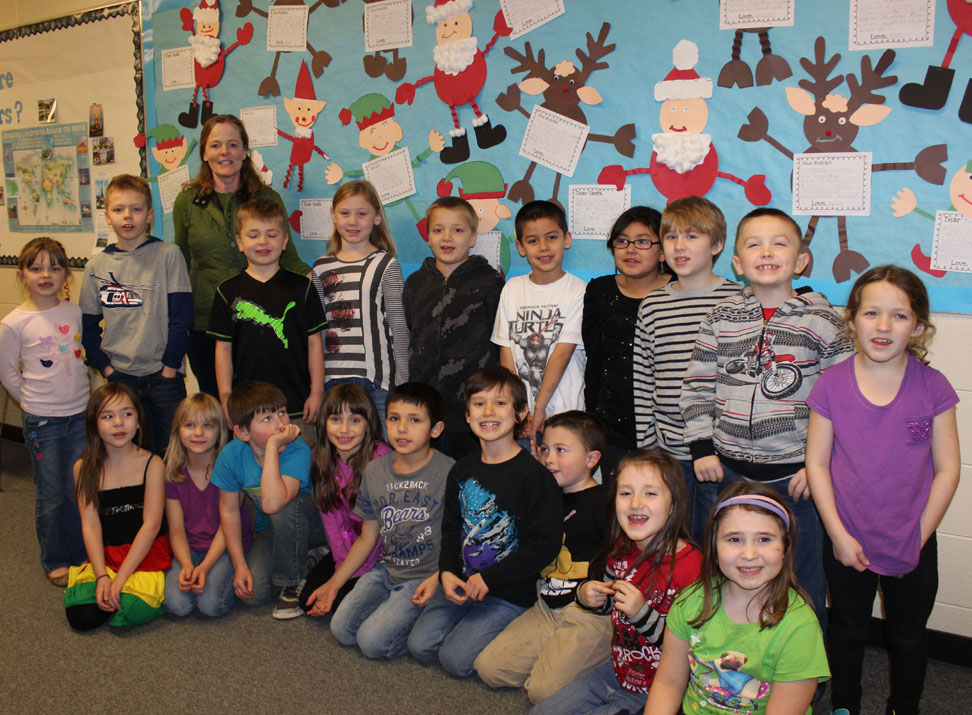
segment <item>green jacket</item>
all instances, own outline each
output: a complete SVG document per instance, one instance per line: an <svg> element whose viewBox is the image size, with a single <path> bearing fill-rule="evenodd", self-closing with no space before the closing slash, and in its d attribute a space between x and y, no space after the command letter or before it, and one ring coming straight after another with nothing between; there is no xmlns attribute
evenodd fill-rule
<svg viewBox="0 0 972 715"><path fill-rule="evenodd" d="M245 187L233 194L212 194L206 199L197 199L195 187L182 191L177 197L173 207L174 242L181 249L189 270L190 283L192 288L195 320L193 329L204 331L208 329L213 300L218 284L242 272L247 266L246 258L235 245L235 218L237 209L250 198ZM279 262L282 267L305 277L312 269L301 261L290 236L288 223L288 244ZM258 196L284 205L278 193L269 187L264 187Z"/></svg>

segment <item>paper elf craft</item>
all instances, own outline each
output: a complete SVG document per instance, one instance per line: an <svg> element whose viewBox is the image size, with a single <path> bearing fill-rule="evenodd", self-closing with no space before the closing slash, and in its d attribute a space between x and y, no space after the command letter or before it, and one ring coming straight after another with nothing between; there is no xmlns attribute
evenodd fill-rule
<svg viewBox="0 0 972 715"><path fill-rule="evenodd" d="M741 50L744 33L758 33L760 45L763 56L757 64L755 76L756 85L763 86L771 84L774 80L782 81L792 76L792 71L787 61L782 57L773 53L769 38L770 27L735 29L730 61L725 64L720 72L717 83L719 87L730 88L737 86L741 88L753 87L753 73L748 64L741 59Z"/></svg>
<svg viewBox="0 0 972 715"><path fill-rule="evenodd" d="M437 192L440 197L452 195L453 181L458 180L461 184L458 193L459 197L469 202L476 211L479 221L476 234L484 234L495 230L500 220L509 219L512 215L511 210L499 200L506 196L507 186L500 171L494 165L480 161L470 161L455 167L437 184ZM514 241L512 236L501 234L499 262L501 270L504 276L508 273L511 256L511 247ZM427 229L423 236L427 240Z"/></svg>
<svg viewBox="0 0 972 715"><path fill-rule="evenodd" d="M394 105L382 94L370 93L361 97L339 113L339 118L344 126L355 120L359 130L359 146L370 153L366 163L400 149L399 143L403 138L403 131L398 121L394 119L395 111ZM442 152L444 145L444 136L436 130L430 130L428 137L429 146L411 161L412 168L416 168L434 153ZM353 170L345 172L337 163L333 162L325 169L325 177L328 184L335 184L345 177L364 177L364 170ZM403 202L412 214L416 222L424 226L424 220L409 198L405 198L387 204L393 206ZM427 239L427 233L422 237Z"/></svg>
<svg viewBox="0 0 972 715"><path fill-rule="evenodd" d="M649 174L657 190L667 198L668 202L692 195L703 196L711 189L717 177L727 179L744 187L746 198L756 206L766 205L772 198L771 192L765 185L765 175L758 174L744 180L730 173L719 171L718 155L709 134L702 133L707 123L709 110L706 102L712 95L712 79L698 76L694 68L699 58L697 44L683 38L673 49L674 67L663 80L654 85L654 98L662 103L658 119L663 132L652 135L653 149L649 167L625 170L619 165L606 166L599 175L598 183L615 185L619 190L624 186L626 176L637 174Z"/></svg>
<svg viewBox="0 0 972 715"><path fill-rule="evenodd" d="M280 56L283 51L276 51L270 75L262 80L256 92L261 96L280 96L280 88L276 78ZM307 40L306 47L312 59L311 67L315 78L319 78L332 59L331 55L325 51L317 51ZM242 18L252 12L269 20L269 13L253 7L252 0L238 0L236 16ZM308 11L308 17L322 4L330 8L337 8L344 0L317 0ZM302 7L306 4L302 0L274 0L275 7L292 6Z"/></svg>
<svg viewBox="0 0 972 715"><path fill-rule="evenodd" d="M600 60L615 50L616 44L605 44L611 24L605 22L601 27L597 39L587 32L587 54L579 48L575 50L580 66L567 59L547 67L543 48L535 56L530 43L526 43L522 53L511 47L505 48L504 53L521 63L512 69L511 73L527 72L521 84L512 84L496 98L498 106L507 111L518 111L529 119L530 115L521 105L521 91L531 95L543 94L544 102L539 106L583 124L588 123L580 104L596 105L602 101L601 94L587 82L593 72L609 68L609 63ZM589 133L587 140L612 144L619 153L629 158L634 155L633 139L636 133L634 123L619 127L614 136ZM537 164L531 161L523 178L515 182L509 192L509 199L527 204L534 199L534 190L530 181ZM558 172L555 177L551 201L557 202L562 175Z"/></svg>
<svg viewBox="0 0 972 715"><path fill-rule="evenodd" d="M284 98L284 106L294 125L294 135L292 136L278 129L278 134L293 143L288 167L283 184L285 190L289 185L292 171L296 167L298 171L298 179L297 192L303 191L304 165L309 162L315 152L328 161L329 157L321 148L316 146L312 129L320 112L327 103L322 100L317 100L312 81L305 61L302 60L297 79L294 98Z"/></svg>
<svg viewBox="0 0 972 715"><path fill-rule="evenodd" d="M137 134L133 141L136 147L142 148L146 146L148 139L155 139L155 146L151 150L152 155L159 164L159 175L166 173L183 165L188 154L192 152L197 143L195 138L189 145L176 127L170 124L160 124L144 134ZM158 176L148 177L148 181L156 181Z"/></svg>
<svg viewBox="0 0 972 715"><path fill-rule="evenodd" d="M875 92L898 82L896 76L884 76L896 56L894 50L885 50L874 67L868 55L862 55L860 65L860 79L851 73L846 76L850 98L831 92L844 81L845 75L830 76L842 56L838 53L827 59L824 37L819 36L814 43L814 59L801 58L800 63L811 79L799 81L800 88L786 87L787 101L793 110L804 116L803 132L810 145L804 153L858 152L853 145L860 127L878 124L888 116L892 108L883 105L887 98ZM942 164L947 158L947 145L941 144L923 148L912 162L872 163L872 172L895 170L913 170L925 181L939 185L943 183L946 173ZM837 282L848 281L852 271L860 274L870 266L864 255L849 248L846 226L846 216L837 216L839 252L833 263L833 275ZM739 129L738 137L748 142L765 141L789 158L794 154L768 133L768 119L757 106L748 114L748 122ZM810 218L802 244L810 259L802 275L810 277L813 267L813 258L809 248L821 216L815 215Z"/></svg>
<svg viewBox="0 0 972 715"><path fill-rule="evenodd" d="M487 71L485 56L501 36L508 36L513 32L501 10L496 13L493 24L494 34L483 50L478 49L478 40L472 34L472 21L468 12L472 5L472 0L435 0L435 4L426 7L426 19L429 24L435 24L437 44L433 52L436 67L433 74L420 79L415 83L402 83L396 90L395 101L399 104L412 104L417 88L433 80L437 96L449 106L455 127L449 133L454 142L440 153L441 162L448 164L459 163L469 158L469 144L465 129L460 125L457 107L469 104L476 116L473 122L478 148L485 149L498 145L506 139L506 129L501 125L492 126L487 115L481 112L476 100L486 81Z"/></svg>
<svg viewBox="0 0 972 715"><path fill-rule="evenodd" d="M249 44L253 35L253 27L251 23L247 23L237 30L237 42L222 50L219 38L220 22L218 0L201 0L200 5L193 10L182 8L179 12L183 30L192 33L189 42L193 52L194 62L195 86L188 111L180 114L178 118L179 124L190 129L198 126L200 115L200 107L197 101L199 90L203 90L202 124L215 114L208 90L220 83L225 67L225 57L238 46Z"/></svg>
<svg viewBox="0 0 972 715"><path fill-rule="evenodd" d="M944 107L949 95L955 72L950 65L962 35L972 35L972 0L948 0L947 5L949 14L957 26L948 46L941 66L928 66L924 83L908 83L902 86L898 96L901 103L909 106L933 110L938 110ZM963 122L972 123L972 78L970 78L958 110L958 117Z"/></svg>
<svg viewBox="0 0 972 715"><path fill-rule="evenodd" d="M949 185L949 193L951 204L948 210L958 212L972 220L972 158L954 174ZM895 196L891 204L894 217L901 217L913 211L918 214L933 221L937 220L936 216L931 212L918 207L916 196L910 188L904 187ZM931 259L922 250L920 244L916 243L911 252L912 261L917 268L935 277L943 277L948 272L931 268Z"/></svg>
<svg viewBox="0 0 972 715"><path fill-rule="evenodd" d="M364 70L369 77L377 78L384 74L389 79L395 82L399 81L405 76L407 69L407 59L400 56L398 48L387 50L379 50L372 54L368 54L363 57ZM409 6L410 22L414 24L414 14ZM365 4L384 1L382 0L364 0ZM382 53L391 54L391 61L384 57ZM361 20L364 24L364 14Z"/></svg>

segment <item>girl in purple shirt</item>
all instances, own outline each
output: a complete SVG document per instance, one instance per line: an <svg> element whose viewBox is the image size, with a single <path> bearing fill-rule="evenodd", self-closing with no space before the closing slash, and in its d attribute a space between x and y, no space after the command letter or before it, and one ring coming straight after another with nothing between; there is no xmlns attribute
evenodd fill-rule
<svg viewBox="0 0 972 715"><path fill-rule="evenodd" d="M918 713L927 661L926 624L934 604L938 584L936 532L958 485L960 461L955 412L958 397L944 376L924 362L933 328L929 320L929 299L921 280L905 269L889 265L871 269L858 278L847 301L846 321L858 344L857 354L823 373L807 401L811 409L806 457L807 479L830 543L823 551L832 604L828 636L832 674L832 702L835 714L861 712L861 672L867 630L879 582L883 595L891 670L888 712Z"/></svg>
<svg viewBox="0 0 972 715"><path fill-rule="evenodd" d="M228 612L237 603L232 584L234 571L220 526L219 503L219 489L209 482L217 454L227 440L228 431L221 406L216 399L205 393L198 393L184 399L176 409L165 457L165 508L169 531L169 539L174 558L165 580L165 609L176 616L187 616L195 607L206 616L218 617ZM241 503L241 521L244 550L248 550L253 538L249 511Z"/></svg>
<svg viewBox="0 0 972 715"><path fill-rule="evenodd" d="M334 574L336 568L345 560L352 545L360 534L362 520L353 511L365 466L373 459L392 451L382 440L383 432L377 409L367 389L358 384L340 383L332 388L325 396L317 422L317 441L313 449L311 476L314 502L318 509L330 551L309 573L299 596L301 606L310 616L321 616L333 611L362 575L371 569L383 554L381 541L354 575L339 590L330 609L326 611L317 604L322 588Z"/></svg>

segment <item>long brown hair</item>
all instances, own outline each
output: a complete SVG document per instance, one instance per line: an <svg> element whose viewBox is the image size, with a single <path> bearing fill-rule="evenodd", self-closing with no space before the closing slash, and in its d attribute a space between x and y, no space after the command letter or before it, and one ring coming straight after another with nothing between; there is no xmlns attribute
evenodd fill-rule
<svg viewBox="0 0 972 715"><path fill-rule="evenodd" d="M182 399L173 416L169 443L165 453L165 481L170 482L185 482L186 478L183 473L187 459L186 450L181 438L181 426L190 419L213 423L217 429L217 437L212 459L207 469L207 477L211 472L216 456L228 440L228 431L223 411L218 401L210 395L200 392Z"/></svg>
<svg viewBox="0 0 972 715"><path fill-rule="evenodd" d="M209 136L215 127L220 124L229 124L235 127L240 135L245 155L241 169L241 188L245 188L249 196L255 196L260 193L264 186L249 156L249 138L243 123L236 116L225 114L213 116L205 123L201 131L199 144L200 168L195 178L183 185L183 189L197 188L197 197L205 197L215 192L214 181L212 171L208 163L205 159L205 154Z"/></svg>
<svg viewBox="0 0 972 715"><path fill-rule="evenodd" d="M693 543L687 527L688 519L688 509L683 470L674 458L656 449L641 448L630 452L620 459L612 475L613 499L608 540L605 546L592 562L590 572L591 578L601 578L605 573L608 562L621 556L630 550L633 542L624 532L617 517L616 502L619 477L625 469L650 469L656 473L669 491L671 498L671 509L663 526L653 537L624 574L618 574L619 579L633 572L645 561L651 561L652 581L656 571L665 564L669 564L668 582L665 591L670 586L675 564L679 541Z"/></svg>
<svg viewBox="0 0 972 715"><path fill-rule="evenodd" d="M78 501L98 507L98 494L103 475L105 461L107 454L98 430L99 415L106 405L127 398L134 407L138 423L138 427L133 440L136 445L142 446L142 426L145 420L142 406L135 393L124 384L109 382L94 391L89 398L85 412L85 425L86 439L81 458L76 487L76 496Z"/></svg>
<svg viewBox="0 0 972 715"><path fill-rule="evenodd" d="M396 255L397 249L389 230L387 221L378 192L372 184L365 180L352 180L341 185L335 193L332 199L332 210L336 210L341 202L355 195L361 195L374 209L381 219L379 223L372 228L370 241L377 249L385 251L392 256ZM325 255L335 255L341 250L342 242L339 232L335 226L331 237L328 241Z"/></svg>
<svg viewBox="0 0 972 715"><path fill-rule="evenodd" d="M364 469L373 457L375 443L381 440L383 435L377 409L368 391L358 384L343 383L335 386L326 394L317 421L317 440L312 452L311 477L313 501L321 512L327 512L335 508L343 498L353 509ZM357 452L351 456L348 465L352 471L352 480L341 491L336 477L339 458L337 449L328 439L326 428L328 418L333 415L341 415L346 411L365 419L365 433Z"/></svg>
<svg viewBox="0 0 972 715"><path fill-rule="evenodd" d="M863 290L867 285L878 282L887 282L902 291L906 297L919 325L924 325L924 330L918 335L910 338L907 347L907 352L926 364L928 348L936 330L930 319L930 306L927 291L921 279L909 270L895 265L888 264L872 268L859 276L852 288L848 300L845 313L845 325L848 329L860 309Z"/></svg>
<svg viewBox="0 0 972 715"><path fill-rule="evenodd" d="M723 589L728 579L720 570L718 560L718 543L719 529L725 517L736 508L769 516L777 523L783 539L784 549L783 562L779 574L768 584L754 594L753 599L760 598L760 630L777 625L785 615L789 602L789 589L793 589L812 607L812 602L808 594L800 587L793 570L798 535L795 517L779 493L772 488L761 483L744 481L733 484L720 494L706 523L702 547L703 562L699 581L690 588L703 588L703 600L702 609L696 617L687 623L694 628L700 627L714 616L721 606ZM720 510L718 506L730 498L747 495L760 496L774 501L787 515L790 524L789 529L779 515L767 508L750 504L731 505Z"/></svg>

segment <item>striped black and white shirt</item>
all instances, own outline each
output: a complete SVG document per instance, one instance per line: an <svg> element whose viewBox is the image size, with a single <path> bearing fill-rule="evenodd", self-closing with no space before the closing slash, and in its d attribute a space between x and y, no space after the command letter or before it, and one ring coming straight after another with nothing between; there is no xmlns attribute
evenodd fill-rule
<svg viewBox="0 0 972 715"><path fill-rule="evenodd" d="M657 447L679 460L690 460L691 456L683 440L684 424L679 405L683 378L689 365L701 322L711 309L726 298L738 293L741 287L738 283L719 276L717 281L706 287L690 290L677 290L678 283L674 282L649 294L641 302L635 329L633 364L634 407L638 445L642 447Z"/></svg>
<svg viewBox="0 0 972 715"><path fill-rule="evenodd" d="M323 256L314 263L312 271L313 282L321 298L328 324L323 334L325 357L325 379L365 378L384 390L408 380L408 348L409 336L402 305L403 278L400 263L387 252L378 250L358 261L343 261L332 255Z"/></svg>

